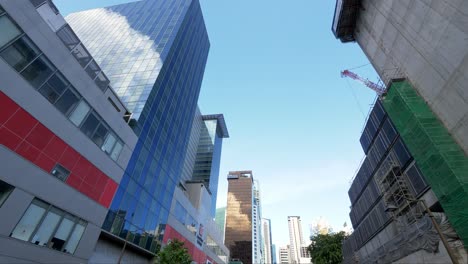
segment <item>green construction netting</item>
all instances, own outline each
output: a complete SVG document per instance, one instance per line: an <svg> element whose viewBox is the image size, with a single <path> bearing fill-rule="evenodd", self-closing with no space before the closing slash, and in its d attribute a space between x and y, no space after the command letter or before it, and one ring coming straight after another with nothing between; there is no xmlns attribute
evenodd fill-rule
<svg viewBox="0 0 468 264"><path fill-rule="evenodd" d="M392 83L386 96L382 101L385 109L397 128L400 134L419 166L429 184L439 200L450 222L463 241L468 250L468 158L422 98L418 94L408 81L399 81Z"/></svg>

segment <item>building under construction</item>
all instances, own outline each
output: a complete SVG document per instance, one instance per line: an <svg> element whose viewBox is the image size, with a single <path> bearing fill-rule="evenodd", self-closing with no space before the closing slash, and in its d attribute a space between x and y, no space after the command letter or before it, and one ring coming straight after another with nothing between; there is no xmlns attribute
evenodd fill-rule
<svg viewBox="0 0 468 264"><path fill-rule="evenodd" d="M466 263L466 252L468 240L468 89L466 85L468 78L468 2L461 0L446 1L402 0L337 0L332 30L336 37L343 42L357 42L362 49L381 78L385 90L368 120L361 141L367 156L349 192L352 205L351 216L355 232L344 244L345 262L378 263L400 262L413 263L449 263L453 257L452 262ZM423 204L422 200L435 212L434 217L448 242L449 253L442 244ZM379 134L386 133L385 120L392 123L397 135L394 143ZM401 157L403 145L410 157L403 165ZM383 143L384 154L378 159L371 152L379 151ZM413 187L416 171L421 179L417 188ZM383 115L383 120L374 118Z"/></svg>

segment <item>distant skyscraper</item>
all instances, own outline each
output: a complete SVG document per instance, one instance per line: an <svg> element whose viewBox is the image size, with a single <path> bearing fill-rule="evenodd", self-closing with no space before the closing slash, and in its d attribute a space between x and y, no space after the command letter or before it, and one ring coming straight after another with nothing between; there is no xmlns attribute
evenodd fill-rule
<svg viewBox="0 0 468 264"><path fill-rule="evenodd" d="M223 235L223 241L224 243L225 234L225 230L226 212L226 207L224 207L216 209L216 213L215 220L216 223L220 229Z"/></svg>
<svg viewBox="0 0 468 264"><path fill-rule="evenodd" d="M253 252L253 263L264 263L263 250L263 240L262 221L261 198L259 182L254 179L253 190L252 212L253 240L252 250Z"/></svg>
<svg viewBox="0 0 468 264"><path fill-rule="evenodd" d="M228 173L228 192L226 214L225 243L230 251L231 260L239 260L245 263L253 263L253 216L254 186L252 171L234 171Z"/></svg>
<svg viewBox="0 0 468 264"><path fill-rule="evenodd" d="M276 245L274 244L272 244L272 255L271 253L272 257L272 262L273 264L277 264Z"/></svg>
<svg viewBox="0 0 468 264"><path fill-rule="evenodd" d="M288 216L289 235L290 239L290 243L289 247L290 253L290 258L291 263L300 263L301 253L301 247L305 244L304 242L301 223L301 220L299 216Z"/></svg>
<svg viewBox="0 0 468 264"><path fill-rule="evenodd" d="M273 247L272 243L271 230L271 220L269 219L263 218L262 221L262 226L264 250L263 255L264 255L264 259L266 264L270 264L273 263L273 251L272 247Z"/></svg>
<svg viewBox="0 0 468 264"><path fill-rule="evenodd" d="M290 264L290 249L289 244L288 246L280 247L279 250L279 263L282 264Z"/></svg>
<svg viewBox="0 0 468 264"><path fill-rule="evenodd" d="M222 139L229 137L224 118L222 114L216 114L214 115L203 115L202 118L201 132L193 171L192 181L201 181L206 185L211 193L212 200L211 203L211 215L214 219L216 211L217 194L219 178L219 170L221 157Z"/></svg>

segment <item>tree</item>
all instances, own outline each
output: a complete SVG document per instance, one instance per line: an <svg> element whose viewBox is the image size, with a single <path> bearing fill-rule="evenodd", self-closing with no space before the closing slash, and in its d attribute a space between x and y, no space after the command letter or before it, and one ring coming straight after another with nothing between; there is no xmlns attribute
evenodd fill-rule
<svg viewBox="0 0 468 264"><path fill-rule="evenodd" d="M190 264L192 261L191 257L187 250L184 246L184 242L174 239L159 252L156 257L156 263L159 264L175 264L173 263L182 264Z"/></svg>
<svg viewBox="0 0 468 264"><path fill-rule="evenodd" d="M343 232L335 233L322 234L318 233L311 237L312 242L308 247L308 251L310 252L312 260L314 264L341 264L343 259L342 254L342 242L347 236L344 231Z"/></svg>

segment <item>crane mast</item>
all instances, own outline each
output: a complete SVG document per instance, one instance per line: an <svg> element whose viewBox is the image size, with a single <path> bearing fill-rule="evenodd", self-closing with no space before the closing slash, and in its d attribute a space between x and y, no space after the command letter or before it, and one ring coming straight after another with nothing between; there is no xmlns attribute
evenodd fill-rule
<svg viewBox="0 0 468 264"><path fill-rule="evenodd" d="M345 70L341 72L341 77L348 77L358 81L362 83L374 91L380 96L381 96L386 92L386 88L383 86L375 83L367 79L365 79L354 73L348 70Z"/></svg>

